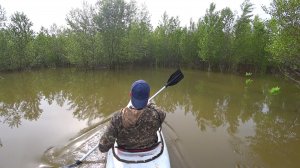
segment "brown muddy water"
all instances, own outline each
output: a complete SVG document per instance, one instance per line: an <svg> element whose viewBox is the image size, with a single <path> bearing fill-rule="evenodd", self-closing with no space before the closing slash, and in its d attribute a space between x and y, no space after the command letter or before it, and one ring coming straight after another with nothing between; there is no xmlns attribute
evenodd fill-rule
<svg viewBox="0 0 300 168"><path fill-rule="evenodd" d="M171 166L175 168L185 167L190 168L228 168L253 167L280 168L284 167L295 168L300 166L300 88L282 77L265 75L261 76L251 76L204 72L195 70L182 69L185 77L180 83L165 90L154 99L155 103L168 113L163 129L169 151ZM61 150L69 150L65 145L79 141L83 142L85 138L75 139L95 126L104 125L113 112L127 105L131 83L138 79L145 79L151 86L151 93L153 94L162 87L175 69L126 70L114 71L103 70L91 71L81 71L73 69L51 69L38 71L7 73L0 73L0 168L30 168L37 167L46 160L55 166L69 162L56 157L48 158L47 151L64 146ZM280 90L278 94L270 94L270 88L279 86ZM103 167L106 161L94 163L94 167ZM246 85L246 79L253 80Z"/></svg>

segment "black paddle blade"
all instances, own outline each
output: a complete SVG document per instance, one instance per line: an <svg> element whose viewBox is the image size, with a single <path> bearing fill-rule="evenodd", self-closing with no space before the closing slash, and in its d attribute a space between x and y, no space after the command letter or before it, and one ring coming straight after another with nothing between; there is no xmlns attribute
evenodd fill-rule
<svg viewBox="0 0 300 168"><path fill-rule="evenodd" d="M180 69L177 70L177 71L172 74L168 80L166 85L165 85L166 87L175 85L176 84L184 78L184 76Z"/></svg>

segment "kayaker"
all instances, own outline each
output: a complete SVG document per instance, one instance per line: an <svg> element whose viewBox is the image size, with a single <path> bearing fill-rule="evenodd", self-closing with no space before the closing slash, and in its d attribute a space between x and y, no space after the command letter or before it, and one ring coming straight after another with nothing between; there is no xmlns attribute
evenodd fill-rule
<svg viewBox="0 0 300 168"><path fill-rule="evenodd" d="M152 148L157 145L157 139L158 141L157 132L161 126L166 116L166 113L159 109L152 103L148 104L148 101L150 93L150 86L146 81L142 80L137 80L132 84L130 94L131 102L131 106L123 108L118 113L114 114L108 126L103 135L100 139L99 146L99 150L102 152L106 152L114 146L115 141L117 142L118 148L126 150L148 150Z"/></svg>

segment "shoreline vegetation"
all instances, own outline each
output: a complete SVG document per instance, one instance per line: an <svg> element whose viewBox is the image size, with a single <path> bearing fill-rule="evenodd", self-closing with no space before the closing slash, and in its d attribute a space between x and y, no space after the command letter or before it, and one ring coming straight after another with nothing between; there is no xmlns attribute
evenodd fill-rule
<svg viewBox="0 0 300 168"><path fill-rule="evenodd" d="M0 6L0 71L20 71L40 68L67 67L75 67L87 69L94 69L103 68L116 69L135 66L164 67L188 67L211 71L230 72L236 72L245 74L245 72L260 73L281 73L300 85L300 0L273 0L269 6L263 6L264 11L271 16L269 20L263 20L258 16L252 16L253 5L249 0L245 0L241 5L242 12L240 15L234 14L229 7L218 11L214 2L207 8L206 14L197 21L191 20L189 26L181 27L179 18L163 14L159 25L154 29L150 23L150 15L146 7L138 7L136 1L126 2L122 0L99 0L95 5L84 3L82 8L72 9L66 17L67 27L58 27L54 24L50 29L41 27L40 32L34 32L32 28L33 24L23 12L17 12L7 18L4 7Z"/></svg>

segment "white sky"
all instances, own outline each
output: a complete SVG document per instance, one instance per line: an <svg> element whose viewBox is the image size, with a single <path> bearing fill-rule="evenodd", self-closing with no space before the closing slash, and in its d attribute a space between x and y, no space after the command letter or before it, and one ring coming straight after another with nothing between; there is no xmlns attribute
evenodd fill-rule
<svg viewBox="0 0 300 168"><path fill-rule="evenodd" d="M15 12L24 12L27 16L33 23L33 28L35 31L39 31L41 26L48 28L55 22L58 26L65 26L66 24L65 18L71 9L78 8L82 8L83 0L0 0L0 5L5 9L6 13L6 17L9 18ZM215 2L217 10L220 10L226 7L230 7L232 11L238 12L236 14L241 14L240 6L244 0L136 0L138 5L145 4L148 9L151 16L151 22L154 27L159 23L164 12L166 11L169 16L178 16L182 26L188 25L191 18L196 21L201 17L205 16L206 9L208 9L211 2ZM254 4L254 10L253 14L259 14L263 18L268 17L261 8L262 5L270 6L271 0L250 0L250 2ZM85 0L90 4L95 4L96 0Z"/></svg>

